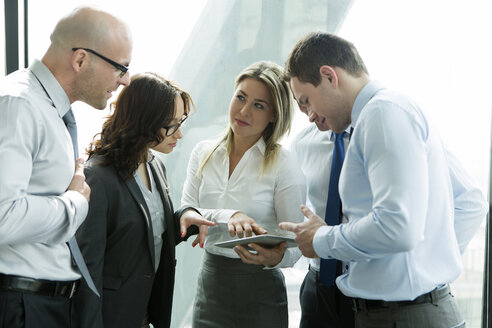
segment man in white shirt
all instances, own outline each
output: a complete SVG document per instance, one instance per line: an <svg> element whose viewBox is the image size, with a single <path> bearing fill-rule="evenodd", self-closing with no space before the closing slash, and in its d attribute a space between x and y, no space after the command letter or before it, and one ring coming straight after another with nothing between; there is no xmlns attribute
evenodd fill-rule
<svg viewBox="0 0 492 328"><path fill-rule="evenodd" d="M111 95L118 87L129 83L128 65L131 59L132 41L128 26L108 13L89 7L79 7L59 21L51 36L51 44L41 61L35 60L29 68L17 71L0 79L0 327L70 327L71 298L78 285L81 275L78 269L73 267L70 249L67 244L87 215L90 188L85 182L82 158L74 162L74 154L78 153L76 146L76 131L65 122L68 114L72 115L72 124L75 124L71 111L71 103L80 100L98 109L104 109Z"/></svg>
<svg viewBox="0 0 492 328"><path fill-rule="evenodd" d="M439 137L418 106L407 97L387 89L377 82L371 81L363 62L354 46L341 38L325 33L312 33L299 41L289 56L286 66L291 88L302 111L309 115L310 120L339 133L349 128L354 128L340 176L339 188L343 214L347 221L337 225L329 226L305 206L300 209L309 220L301 224L282 223L280 227L295 232L299 247L305 256L340 260L347 265L335 282L342 293L353 299L356 327L383 327L404 323L412 327L461 327L465 325L447 285L458 277L462 269L461 254L486 215L487 207L484 195L470 183L468 176L453 160L444 148ZM464 211L457 206L456 200L466 204Z"/></svg>
<svg viewBox="0 0 492 328"><path fill-rule="evenodd" d="M333 151L335 143L335 135L326 125L313 120L313 124L302 130L295 138L290 147L291 153L296 156L306 180L307 191L306 206L316 213L325 213L326 211ZM332 327L339 328L349 328L354 326L354 319L351 300L340 292L336 285L325 286L320 279L320 258L310 258L309 263L309 270L303 282L300 292L300 302L302 313L300 324L300 328ZM344 148L347 149L350 137L350 128L343 138Z"/></svg>

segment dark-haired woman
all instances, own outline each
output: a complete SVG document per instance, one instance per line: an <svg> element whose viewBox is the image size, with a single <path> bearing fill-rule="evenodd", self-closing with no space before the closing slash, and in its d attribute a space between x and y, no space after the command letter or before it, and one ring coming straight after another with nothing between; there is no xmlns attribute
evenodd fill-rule
<svg viewBox="0 0 492 328"><path fill-rule="evenodd" d="M130 328L145 327L150 323L155 327L169 327L173 292L175 267L175 246L190 235L198 232L197 225L215 225L206 220L194 209L190 207L174 211L169 195L164 164L154 152L171 153L182 135L180 127L187 117L192 103L190 96L173 83L154 73L142 73L134 76L128 86L121 91L112 114L104 124L99 139L93 141L88 148L89 159L85 171L87 182L91 188L91 198L87 218L77 233L77 238L94 281L101 294L99 299L83 283L74 300L74 313L78 327ZM203 243L205 237L200 234L196 239Z"/></svg>

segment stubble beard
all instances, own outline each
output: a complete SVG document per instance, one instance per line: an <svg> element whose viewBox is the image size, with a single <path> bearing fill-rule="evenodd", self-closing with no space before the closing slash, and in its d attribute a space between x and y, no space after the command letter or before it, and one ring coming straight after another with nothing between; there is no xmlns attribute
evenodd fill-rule
<svg viewBox="0 0 492 328"><path fill-rule="evenodd" d="M81 101L97 109L101 110L106 108L108 100L106 97L106 90L102 90L97 80L96 79L92 69L78 77L78 78L74 84L74 90L73 94L75 95L74 99Z"/></svg>

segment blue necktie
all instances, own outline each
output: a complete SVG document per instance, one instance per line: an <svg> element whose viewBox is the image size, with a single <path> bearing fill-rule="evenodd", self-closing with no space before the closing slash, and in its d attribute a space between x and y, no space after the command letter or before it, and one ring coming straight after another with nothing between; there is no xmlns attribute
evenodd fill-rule
<svg viewBox="0 0 492 328"><path fill-rule="evenodd" d="M85 280L89 288L98 296L100 296L94 283L91 277L82 254L76 240L75 236L73 236L68 243L73 259L79 270L82 276ZM73 114L72 109L68 109L70 110L63 116L63 120L71 137L73 145L74 151L74 155L75 161L78 157L77 134L77 128L75 118Z"/></svg>
<svg viewBox="0 0 492 328"><path fill-rule="evenodd" d="M325 222L329 225L337 225L340 223L341 207L340 197L338 188L340 173L343 164L344 156L344 149L343 138L345 131L339 134L335 133L335 145L334 145L330 175L329 187L325 217ZM335 283L337 260L333 259L320 259L320 280L325 286L330 287Z"/></svg>

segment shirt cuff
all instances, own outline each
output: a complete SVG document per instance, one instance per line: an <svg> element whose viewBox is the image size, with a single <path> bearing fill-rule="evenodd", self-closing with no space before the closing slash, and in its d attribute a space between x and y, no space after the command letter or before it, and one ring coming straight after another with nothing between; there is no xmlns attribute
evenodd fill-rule
<svg viewBox="0 0 492 328"><path fill-rule="evenodd" d="M321 226L316 232L313 239L313 248L317 255L321 258L327 259L331 259L335 258L332 255L331 250L329 246L328 239L329 235L334 227L332 226Z"/></svg>
<svg viewBox="0 0 492 328"><path fill-rule="evenodd" d="M195 208L190 206L186 206L186 207L181 208L177 210L175 215L179 218L181 218L181 217L185 212L190 211L190 210L195 212L199 214L199 215L203 215L202 214L199 210Z"/></svg>

